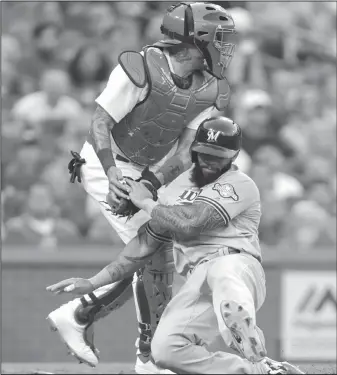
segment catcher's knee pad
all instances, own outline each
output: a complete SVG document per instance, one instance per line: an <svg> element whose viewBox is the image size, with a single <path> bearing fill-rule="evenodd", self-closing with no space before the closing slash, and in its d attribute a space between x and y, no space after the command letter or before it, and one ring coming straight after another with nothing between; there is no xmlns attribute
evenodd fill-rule
<svg viewBox="0 0 337 375"><path fill-rule="evenodd" d="M115 310L124 305L127 301L131 299L133 295L132 290L132 276L123 280L108 286L100 288L96 291L89 294L81 298L81 302L83 307L81 310L80 315L85 316L87 320L91 323L100 319L106 316L111 312Z"/></svg>
<svg viewBox="0 0 337 375"><path fill-rule="evenodd" d="M161 316L165 308L171 299L172 295L172 288L174 271L174 267L172 247L172 243L168 243L166 247L154 255L150 262L141 270L137 274L134 279L133 286L140 335L139 340L139 351L145 356L150 355L151 340L157 327Z"/></svg>

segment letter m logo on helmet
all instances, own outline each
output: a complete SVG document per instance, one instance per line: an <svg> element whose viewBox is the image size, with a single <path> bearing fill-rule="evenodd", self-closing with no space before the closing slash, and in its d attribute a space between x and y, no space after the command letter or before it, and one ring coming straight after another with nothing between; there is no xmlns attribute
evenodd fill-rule
<svg viewBox="0 0 337 375"><path fill-rule="evenodd" d="M206 119L200 124L196 134L195 139L191 146L192 157L192 161L194 160L193 153L202 153L233 160L236 158L239 153L241 146L242 135L241 128L231 119L221 116L213 117Z"/></svg>
<svg viewBox="0 0 337 375"><path fill-rule="evenodd" d="M210 129L207 133L207 142L217 142L217 140L221 132L220 131L216 131L212 129Z"/></svg>

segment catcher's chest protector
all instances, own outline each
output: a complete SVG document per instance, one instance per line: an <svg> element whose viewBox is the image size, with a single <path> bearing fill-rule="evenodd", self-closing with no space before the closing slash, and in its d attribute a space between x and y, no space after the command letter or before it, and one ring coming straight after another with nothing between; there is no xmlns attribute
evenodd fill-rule
<svg viewBox="0 0 337 375"><path fill-rule="evenodd" d="M144 52L145 64L147 71L149 86L149 93L146 100L138 105L113 128L112 135L116 143L126 156L135 163L142 165L153 165L160 161L171 149L188 123L207 108L215 104L220 93L218 87L218 80L207 73L194 74L192 86L188 89L180 89L173 82L167 60L163 52L159 48L149 47Z"/></svg>

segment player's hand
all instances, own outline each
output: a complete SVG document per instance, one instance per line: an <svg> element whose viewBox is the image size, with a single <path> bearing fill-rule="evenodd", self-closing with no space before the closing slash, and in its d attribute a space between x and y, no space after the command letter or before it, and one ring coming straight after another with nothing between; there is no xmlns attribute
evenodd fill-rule
<svg viewBox="0 0 337 375"><path fill-rule="evenodd" d="M130 186L131 190L129 193L129 196L131 200L138 208L143 209L144 209L145 205L145 201L149 199L153 200L153 195L145 185L145 182L138 182L131 180L126 180L127 184Z"/></svg>
<svg viewBox="0 0 337 375"><path fill-rule="evenodd" d="M88 279L76 278L71 278L59 282L55 284L51 285L46 288L46 290L51 292L55 294L68 293L70 293L80 295L86 294L90 293L95 290L94 286L92 284Z"/></svg>
<svg viewBox="0 0 337 375"><path fill-rule="evenodd" d="M124 183L123 182L123 178L122 171L118 168L113 166L109 168L107 172L107 176L109 181L109 192L107 197L107 201L111 207L118 206L120 198L122 198L129 199L128 194L128 187L129 186Z"/></svg>

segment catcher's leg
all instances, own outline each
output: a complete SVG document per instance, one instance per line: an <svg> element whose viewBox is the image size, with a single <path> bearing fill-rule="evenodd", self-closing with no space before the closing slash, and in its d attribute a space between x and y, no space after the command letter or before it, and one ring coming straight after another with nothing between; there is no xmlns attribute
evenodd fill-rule
<svg viewBox="0 0 337 375"><path fill-rule="evenodd" d="M172 247L172 243L168 243L162 250L154 255L149 264L135 275L133 286L136 307L137 317L139 325L139 337L136 342L137 352L137 360L135 368L136 373L140 374L159 373L171 373L170 371L158 369L151 360L151 344L152 338L155 332L162 314L172 297L172 288L174 272L174 268Z"/></svg>
<svg viewBox="0 0 337 375"><path fill-rule="evenodd" d="M132 278L100 288L93 293L85 296L81 299L76 299L62 306L58 309L49 314L48 319L53 329L57 331L72 353L81 361L93 366L97 365L98 359L94 349L93 343L87 332L88 327L92 328L92 322L99 318L104 316L124 303L132 296ZM148 216L144 212L140 211L131 219L127 221L126 218L120 218L112 214L109 206L105 203L108 190L108 180L96 155L91 145L86 142L81 152L81 156L86 162L81 169L82 185L88 194L98 202L101 211L110 224L116 231L122 240L126 243L130 241L137 233L139 227L148 220ZM140 176L140 169L130 163L124 163L116 161L117 165L122 171L124 176L129 176L136 179Z"/></svg>
<svg viewBox="0 0 337 375"><path fill-rule="evenodd" d="M137 341L137 362L134 370L140 374L147 374L168 373L164 370L161 370L150 361L151 347L151 341L162 314L172 295L173 271L172 243L168 243L165 249L155 255L150 264L136 274L132 283L132 277L124 280L98 289L92 293L71 301L49 314L48 319L53 329L58 331L62 339L66 344L70 352L80 361L88 364L93 367L97 365L98 358L92 343L86 339L88 329L96 321L104 317L121 306L132 297L132 284L134 294L140 335Z"/></svg>
<svg viewBox="0 0 337 375"><path fill-rule="evenodd" d="M52 329L58 332L62 340L68 348L69 353L75 357L80 361L94 367L98 364L98 352L93 343L93 322L108 315L112 311L116 310L120 307L132 297L132 277L119 282L100 288L94 292L77 299L73 300L53 311L48 315L47 319Z"/></svg>

